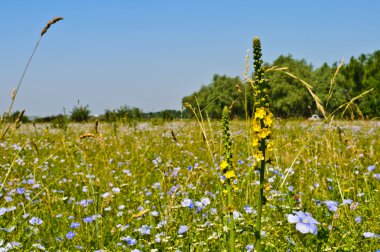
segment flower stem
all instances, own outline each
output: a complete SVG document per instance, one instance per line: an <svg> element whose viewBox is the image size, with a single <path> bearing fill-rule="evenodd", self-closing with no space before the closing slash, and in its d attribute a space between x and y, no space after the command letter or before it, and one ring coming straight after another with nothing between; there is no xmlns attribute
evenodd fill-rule
<svg viewBox="0 0 380 252"><path fill-rule="evenodd" d="M260 174L260 179L258 203L257 215L256 226L256 248L257 252L262 250L261 237L261 225L262 211L262 207L264 199L263 190L264 192L264 183L265 163L265 139L260 140L260 150L262 151L264 158L261 162L259 170Z"/></svg>

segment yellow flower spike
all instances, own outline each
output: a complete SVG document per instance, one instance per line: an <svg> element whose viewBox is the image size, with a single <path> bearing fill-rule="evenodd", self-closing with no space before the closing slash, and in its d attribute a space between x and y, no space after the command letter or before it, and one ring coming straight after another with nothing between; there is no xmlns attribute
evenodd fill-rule
<svg viewBox="0 0 380 252"><path fill-rule="evenodd" d="M225 177L228 179L235 177L237 176L235 175L234 171L228 171L225 173Z"/></svg>
<svg viewBox="0 0 380 252"><path fill-rule="evenodd" d="M253 122L253 129L256 133L257 132L261 131L261 127L260 122L259 122L255 120Z"/></svg>
<svg viewBox="0 0 380 252"><path fill-rule="evenodd" d="M261 132L258 133L258 136L262 139L263 139L270 135L271 134L271 130L267 128L263 128L261 131Z"/></svg>
<svg viewBox="0 0 380 252"><path fill-rule="evenodd" d="M254 137L252 142L252 146L254 147L258 146L258 143L259 139L255 137Z"/></svg>
<svg viewBox="0 0 380 252"><path fill-rule="evenodd" d="M269 115L267 115L263 120L263 121L265 125L266 126L270 127L272 125L273 121L273 117Z"/></svg>
<svg viewBox="0 0 380 252"><path fill-rule="evenodd" d="M262 106L261 108L257 108L255 114L255 118L258 118L263 119L266 114L266 112L264 108Z"/></svg>
<svg viewBox="0 0 380 252"><path fill-rule="evenodd" d="M261 161L264 160L264 157L262 152L260 151L258 151L255 156L255 157L257 161Z"/></svg>
<svg viewBox="0 0 380 252"><path fill-rule="evenodd" d="M228 166L228 162L226 160L222 160L221 164L220 165L221 170L224 171Z"/></svg>
<svg viewBox="0 0 380 252"><path fill-rule="evenodd" d="M234 191L238 191L239 189L237 186L233 185L232 186L232 187Z"/></svg>

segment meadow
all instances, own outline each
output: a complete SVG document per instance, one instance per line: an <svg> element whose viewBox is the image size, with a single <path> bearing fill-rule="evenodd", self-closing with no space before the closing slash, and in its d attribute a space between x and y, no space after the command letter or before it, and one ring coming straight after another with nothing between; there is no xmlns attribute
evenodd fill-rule
<svg viewBox="0 0 380 252"><path fill-rule="evenodd" d="M328 109L329 100L333 99L334 81L340 66L332 78L326 102L314 93L312 86L283 67L263 67L260 39L253 38L253 56L254 74L248 75L248 55L244 81L251 86L252 110L248 113L248 96L246 88L243 96L246 120L232 120L227 105L221 113L222 121L209 119L206 109L215 99L204 106L195 106L190 103L182 104L195 113L193 119L183 119L172 121L159 120L102 122L69 124L67 120L49 124L35 123L22 124L23 111L15 118L11 117L14 102L26 72L40 41L51 25L63 19L57 16L44 27L12 97L9 109L0 119L0 251L183 251L380 251L380 193L379 151L380 147L380 122L375 120L340 121L335 119L340 112L343 119L346 111L354 118L354 111L364 118L355 101L373 90L365 91L331 112ZM288 120L276 119L271 110L270 85L264 74L273 71L281 72L301 83L311 96L324 120ZM231 86L221 93L227 95L237 86Z"/></svg>
<svg viewBox="0 0 380 252"><path fill-rule="evenodd" d="M253 168L256 161L252 154L251 133L251 123L244 121L231 121L230 126L232 145L232 162L236 177L233 182L233 209L228 205L220 165L223 154L222 127L219 121L177 121L168 123L143 122L132 125L120 123L106 124L70 124L67 130L53 128L47 124L26 124L10 131L5 139L0 143L1 168L0 241L1 251L15 250L74 251L229 251L228 241L231 217L234 222L236 251L254 251L259 177L258 171ZM334 121L328 124L322 121L291 121L275 120L273 127L274 148L266 168L264 194L266 201L263 207L261 236L265 251L374 251L379 248L380 220L380 173L379 169L380 125L379 121ZM301 233L288 217L295 211L308 212L317 222L317 233Z"/></svg>

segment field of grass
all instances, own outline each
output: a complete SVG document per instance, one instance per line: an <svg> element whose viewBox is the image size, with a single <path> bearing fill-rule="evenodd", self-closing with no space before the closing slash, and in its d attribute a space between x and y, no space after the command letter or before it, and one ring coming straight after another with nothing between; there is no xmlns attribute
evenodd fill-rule
<svg viewBox="0 0 380 252"><path fill-rule="evenodd" d="M243 121L231 121L230 126L232 143L233 163L236 178L233 182L233 206L228 205L219 165L223 151L221 123L217 121L203 123L178 121L169 123L155 124L149 122L126 125L119 123L99 125L96 130L93 124L70 124L67 130L55 129L47 125L22 125L20 129L10 131L0 145L0 177L1 185L0 198L0 250L96 251L229 251L230 222L233 218L236 251L254 251L259 177L258 172L252 168L255 161L251 141L251 124ZM263 207L262 230L263 243L266 251L374 251L380 248L380 170L379 165L380 137L380 123L375 121L336 121L330 124L307 121L275 121L273 128L274 150L267 165L264 186L265 203ZM311 232L304 234L296 229L293 213L303 214L297 211L308 212L318 222L316 235Z"/></svg>

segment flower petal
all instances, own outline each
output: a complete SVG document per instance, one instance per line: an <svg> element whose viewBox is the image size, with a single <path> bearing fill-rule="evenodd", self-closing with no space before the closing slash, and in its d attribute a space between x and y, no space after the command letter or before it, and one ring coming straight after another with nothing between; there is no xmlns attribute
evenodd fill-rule
<svg viewBox="0 0 380 252"><path fill-rule="evenodd" d="M287 217L287 218L290 224L291 223L297 223L301 222L301 219L299 217L292 214L288 214Z"/></svg>
<svg viewBox="0 0 380 252"><path fill-rule="evenodd" d="M299 211L294 211L294 213L298 216L299 216L300 219L303 220L301 219L306 219L307 218L307 214L303 213L305 212Z"/></svg>
<svg viewBox="0 0 380 252"><path fill-rule="evenodd" d="M309 226L310 233L314 234L315 236L317 233L318 229L316 225L310 223Z"/></svg>
<svg viewBox="0 0 380 252"><path fill-rule="evenodd" d="M305 234L310 232L310 226L307 224L300 222L296 224L296 229L302 233Z"/></svg>

